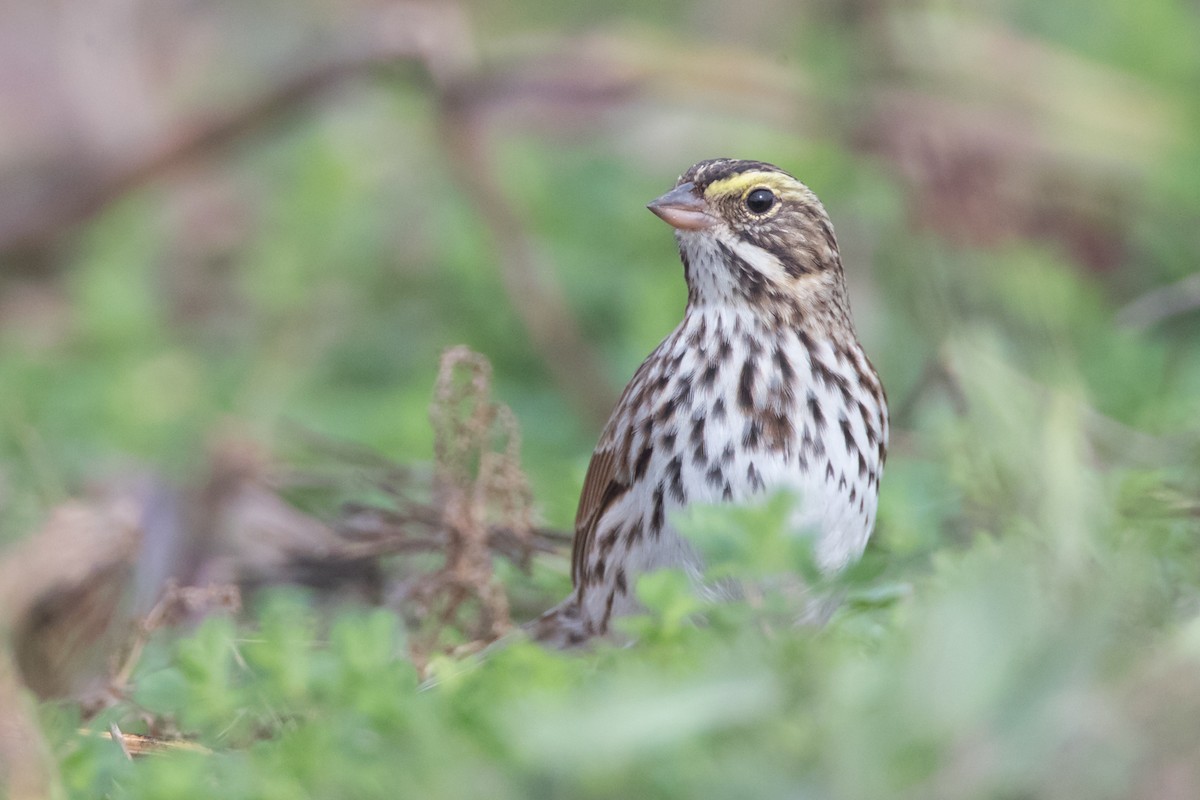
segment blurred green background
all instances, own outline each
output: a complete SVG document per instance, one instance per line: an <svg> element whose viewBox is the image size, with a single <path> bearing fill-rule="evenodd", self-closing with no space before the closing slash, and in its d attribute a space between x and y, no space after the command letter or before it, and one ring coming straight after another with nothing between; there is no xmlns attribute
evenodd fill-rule
<svg viewBox="0 0 1200 800"><path fill-rule="evenodd" d="M932 455L919 427L937 413L936 397L917 394L925 367L970 337L1037 382L1073 386L1097 413L1152 434L1174 433L1196 416L1192 308L1119 316L1147 294L1194 274L1200 210L1196 14L1191 5L1162 2L1131 11L1088 4L995 3L954 10L934 4L754 2L735 10L719 3L573 8L534 3L433 4L143 3L118 0L85 8L69 3L11 14L1 65L10 76L0 136L0 225L3 536L11 537L107 461L130 458L187 471L217 420L233 415L269 438L283 420L369 445L404 462L431 455L426 411L439 350L464 342L493 360L500 394L525 425L524 456L547 520L565 527L591 445L612 399L644 355L680 318L685 293L670 232L642 208L693 161L722 154L775 161L807 181L829 206L845 253L856 320L898 411L896 458Z"/></svg>
<svg viewBox="0 0 1200 800"><path fill-rule="evenodd" d="M1196 790L1194 723L1173 740L1161 696L1146 713L1161 730L1124 705L1130 684L1170 670L1138 654L1181 636L1193 658L1200 596L1200 91L1200 10L1190 1L1001 0L968 4L835 0L566 4L529 0L456 3L70 0L10 7L0 31L0 357L0 541L23 537L56 503L133 464L183 480L201 471L206 442L231 418L276 448L287 448L290 424L376 449L399 462L427 462L433 451L427 412L440 351L463 342L493 362L497 396L516 412L537 507L547 524L567 529L598 428L627 377L681 316L686 293L670 230L642 208L693 162L718 155L762 159L791 170L824 200L839 234L859 334L889 390L893 435L872 557L884 563L884 605L818 639L763 645L757 669L788 676L777 690L821 719L819 728L790 730L776 754L807 778L795 796L1053 796L1173 796L1153 780L1169 773ZM536 778L509 786L515 797L669 786L680 775L641 765L625 785L595 776L579 785L514 755ZM672 652L718 653L733 640L683 638L605 685L655 686L647 675ZM1138 745L1098 723L1098 749L1037 716L1055 703L1084 730L1093 711ZM1053 776L1057 747L1078 754L1083 783ZM748 689L750 716L779 714L772 698ZM1154 743L1170 739L1185 753L1161 767ZM916 714L936 732L910 740L902 721ZM552 743L561 707L537 724ZM1041 755L1022 749L1024 741L1052 742ZM638 756L614 744L613 765ZM773 790L801 785L772 772ZM789 659L825 679L793 674Z"/></svg>

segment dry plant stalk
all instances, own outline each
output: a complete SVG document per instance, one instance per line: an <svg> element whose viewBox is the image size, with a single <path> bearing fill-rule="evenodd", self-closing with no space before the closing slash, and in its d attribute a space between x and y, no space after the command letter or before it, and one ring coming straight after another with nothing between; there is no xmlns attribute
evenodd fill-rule
<svg viewBox="0 0 1200 800"><path fill-rule="evenodd" d="M444 567L420 580L409 595L420 604L428 631L421 641L413 641L414 658L419 664L436 648L446 628L456 622L474 647L493 642L511 628L508 600L492 568L491 529L493 521L510 531L525 548L532 546L531 492L519 460L520 441L517 424L509 408L491 401L491 366L484 357L460 346L447 350L442 357L430 415L435 435L434 500L445 535ZM473 620L469 609L476 608Z"/></svg>

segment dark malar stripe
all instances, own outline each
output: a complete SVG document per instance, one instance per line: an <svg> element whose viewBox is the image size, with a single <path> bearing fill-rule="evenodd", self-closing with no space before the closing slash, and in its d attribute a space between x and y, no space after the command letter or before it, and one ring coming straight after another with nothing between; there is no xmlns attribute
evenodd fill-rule
<svg viewBox="0 0 1200 800"><path fill-rule="evenodd" d="M690 288L693 284L693 273L688 254L684 248L680 247L679 249L679 253L684 270L686 283Z"/></svg>
<svg viewBox="0 0 1200 800"><path fill-rule="evenodd" d="M741 239L751 245L767 252L776 258L782 268L790 277L795 278L818 271L819 265L812 252L805 248L799 248L789 242L774 236L758 236L754 230L744 230L738 235Z"/></svg>
<svg viewBox="0 0 1200 800"><path fill-rule="evenodd" d="M723 242L718 241L717 245L723 261L739 280L742 288L748 298L752 301L760 300L767 289L766 278Z"/></svg>

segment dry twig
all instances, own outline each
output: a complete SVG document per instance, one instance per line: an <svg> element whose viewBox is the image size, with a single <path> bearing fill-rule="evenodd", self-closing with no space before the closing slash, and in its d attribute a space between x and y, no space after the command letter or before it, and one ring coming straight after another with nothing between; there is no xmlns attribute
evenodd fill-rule
<svg viewBox="0 0 1200 800"><path fill-rule="evenodd" d="M435 434L434 504L440 511L441 526L446 537L445 562L440 569L416 582L407 597L419 605L429 633L414 644L414 658L422 662L442 637L445 627L456 623L474 646L487 645L511 628L507 598L493 571L489 518L502 520L528 554L531 536L531 493L519 461L519 438L515 421L509 409L492 402L490 395L491 369L485 358L461 346L444 352L430 415ZM473 616L467 612L468 604L475 610Z"/></svg>

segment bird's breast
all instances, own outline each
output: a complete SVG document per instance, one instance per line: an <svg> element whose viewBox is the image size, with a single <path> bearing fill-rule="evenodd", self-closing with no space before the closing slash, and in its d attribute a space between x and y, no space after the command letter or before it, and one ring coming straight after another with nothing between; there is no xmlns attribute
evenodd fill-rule
<svg viewBox="0 0 1200 800"><path fill-rule="evenodd" d="M651 357L627 413L629 469L639 488L637 495L649 510L647 525L663 525L670 510L693 503L745 502L780 488L798 492L795 526L812 529L819 535L818 557L836 567L860 553L873 524L886 440L886 410L876 378L856 341L842 343L801 330L772 328L752 315L721 308L707 313L691 314Z"/></svg>

